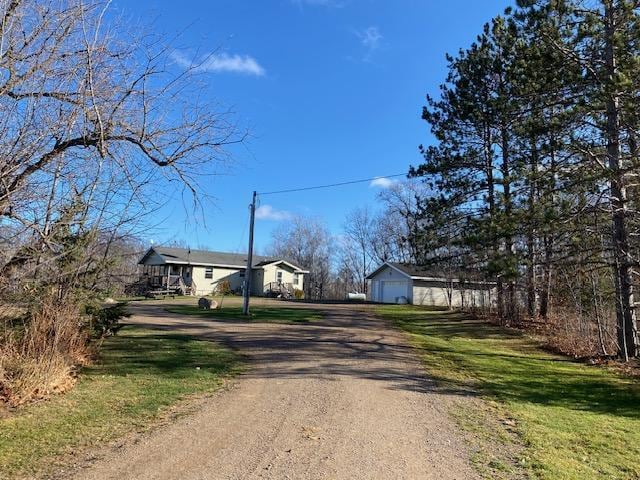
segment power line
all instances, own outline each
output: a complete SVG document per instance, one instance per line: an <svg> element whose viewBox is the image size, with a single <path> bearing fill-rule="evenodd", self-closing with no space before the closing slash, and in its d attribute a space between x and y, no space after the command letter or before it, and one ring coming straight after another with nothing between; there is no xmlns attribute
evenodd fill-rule
<svg viewBox="0 0 640 480"><path fill-rule="evenodd" d="M297 192L348 185L373 181L379 179L385 179L403 177L407 175L406 173L400 173L391 175L371 177L371 178L341 182L329 184L305 187L287 189L283 190L259 193L254 190L250 210L249 237L248 257L243 290L243 315L249 315L249 311L251 290L251 279L253 251L255 217L257 200L259 195L268 195Z"/></svg>
<svg viewBox="0 0 640 480"><path fill-rule="evenodd" d="M406 177L408 173L401 173L399 174L388 175L382 176L378 176L370 178L336 183L323 185L304 187L288 189L276 191L266 192L261 192L257 195L269 195L287 193L296 192L319 189L348 185L354 184L374 181L375 180L389 178Z"/></svg>

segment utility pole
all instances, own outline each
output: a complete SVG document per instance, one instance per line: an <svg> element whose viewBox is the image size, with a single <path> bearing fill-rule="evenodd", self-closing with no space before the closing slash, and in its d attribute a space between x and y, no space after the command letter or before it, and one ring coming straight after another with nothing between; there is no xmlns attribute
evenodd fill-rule
<svg viewBox="0 0 640 480"><path fill-rule="evenodd" d="M251 280L253 257L253 239L254 233L255 213L257 193L255 190L253 193L252 202L250 206L250 218L249 241L247 263L243 295L244 295L243 304L243 315L249 315L249 305L251 285Z"/></svg>

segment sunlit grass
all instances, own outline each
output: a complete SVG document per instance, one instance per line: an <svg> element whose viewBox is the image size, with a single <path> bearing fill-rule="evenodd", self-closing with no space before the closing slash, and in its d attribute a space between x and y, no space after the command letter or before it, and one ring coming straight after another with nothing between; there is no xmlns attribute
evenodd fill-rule
<svg viewBox="0 0 640 480"><path fill-rule="evenodd" d="M395 321L400 327L411 334L415 344L421 351L425 367L444 389L462 394L474 392L493 402L516 422L516 429L524 446L519 462L534 478L551 479L640 479L640 385L637 379L624 376L609 368L586 365L543 351L534 341L517 331L509 331L470 319L461 314L429 311L409 306L385 306L378 309L380 314ZM481 415L478 411L477 420L482 423Z"/></svg>
<svg viewBox="0 0 640 480"><path fill-rule="evenodd" d="M239 367L238 357L232 352L213 343L185 336L127 327L115 337L109 338L103 345L99 359L94 365L82 370L79 382L71 392L42 403L29 406L0 421L0 478L9 478L20 475L29 476L52 467L56 462L85 447L96 447L132 431L146 429L169 408L190 395L211 392L220 387L225 376L235 372Z"/></svg>

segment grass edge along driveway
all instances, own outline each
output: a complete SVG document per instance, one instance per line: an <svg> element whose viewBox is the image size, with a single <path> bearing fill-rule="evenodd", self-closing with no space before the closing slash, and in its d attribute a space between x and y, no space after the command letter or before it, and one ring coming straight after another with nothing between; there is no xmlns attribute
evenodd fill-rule
<svg viewBox="0 0 640 480"><path fill-rule="evenodd" d="M32 478L63 467L78 459L81 452L96 449L130 433L150 428L176 407L188 410L187 404L181 401L193 396L210 393L221 387L225 378L241 370L241 364L237 354L212 342L176 334L127 326L114 337L106 339L101 348L98 361L82 370L78 383L70 392L43 402L25 407L7 418L0 419L0 478Z"/></svg>
<svg viewBox="0 0 640 480"><path fill-rule="evenodd" d="M640 383L638 379L625 376L607 367L586 365L543 351L535 341L521 332L504 329L471 319L461 313L436 311L410 306L384 306L376 309L378 314L392 321L411 336L412 343L418 348L426 370L445 391L463 396L478 395L484 407L451 413L472 436L485 442L498 441L515 455L515 465L508 466L499 458L500 446L493 458L487 459L480 471L491 478L509 478L525 476L543 479L621 479L640 479ZM485 451L495 452L495 446L485 445ZM521 448L512 448L518 442Z"/></svg>

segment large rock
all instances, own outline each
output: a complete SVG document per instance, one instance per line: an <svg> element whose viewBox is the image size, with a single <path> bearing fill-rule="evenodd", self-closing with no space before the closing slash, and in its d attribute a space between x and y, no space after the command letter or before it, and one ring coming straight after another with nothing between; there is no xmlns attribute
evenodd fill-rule
<svg viewBox="0 0 640 480"><path fill-rule="evenodd" d="M203 297L198 300L198 306L199 308L204 310L217 309L218 305L218 303L214 300L210 300L204 297Z"/></svg>

